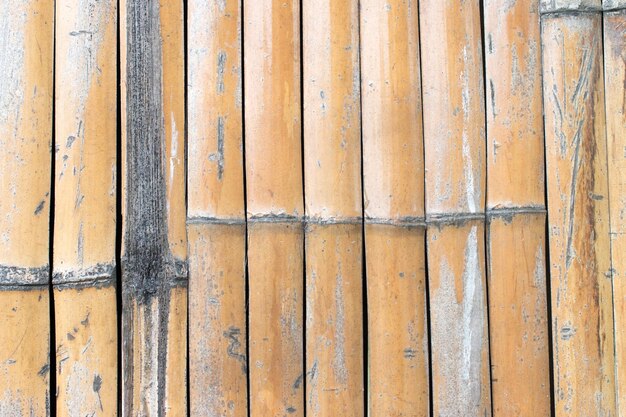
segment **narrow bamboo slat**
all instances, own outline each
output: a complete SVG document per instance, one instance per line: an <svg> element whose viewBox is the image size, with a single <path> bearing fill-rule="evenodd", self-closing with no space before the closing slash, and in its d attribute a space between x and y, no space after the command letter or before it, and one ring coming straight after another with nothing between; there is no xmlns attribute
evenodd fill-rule
<svg viewBox="0 0 626 417"><path fill-rule="evenodd" d="M609 189L610 225L614 302L616 375L618 415L626 415L626 286L623 281L626 274L626 219L624 212L626 205L626 50L626 8L614 11L605 12L603 17L604 47L604 63L605 91ZM616 2L605 1L605 7L626 7L626 2L620 5Z"/></svg>
<svg viewBox="0 0 626 417"><path fill-rule="evenodd" d="M306 297L306 416L364 416L363 304L362 225L359 48L359 18L357 1L333 0L318 1L304 0L303 5L304 154L304 168L306 215L309 223L305 231Z"/></svg>
<svg viewBox="0 0 626 417"><path fill-rule="evenodd" d="M50 358L49 241L50 178L52 132L54 3L50 1L21 0L14 2L5 1L0 4L0 70L3 75L0 81L0 213L0 315L0 416L50 415Z"/></svg>
<svg viewBox="0 0 626 417"><path fill-rule="evenodd" d="M304 247L302 177L300 72L300 1L294 0L277 2L268 0L243 0L244 29L244 46L245 155L248 238L249 310L249 346L250 416L257 417L275 415L303 416L305 412L304 393L304 358L303 345Z"/></svg>
<svg viewBox="0 0 626 417"><path fill-rule="evenodd" d="M542 15L542 36L547 178L550 262L555 398L556 416L616 415L614 368L613 304L610 265L609 219L602 46L602 15L598 13L563 13Z"/></svg>
<svg viewBox="0 0 626 417"><path fill-rule="evenodd" d="M221 3L205 0L193 0L188 3L188 125L189 132L188 175L189 289L189 317L190 413L194 416L224 416L243 417L248 415L246 299L246 238L242 146L241 4L240 0L229 0Z"/></svg>
<svg viewBox="0 0 626 417"><path fill-rule="evenodd" d="M543 132L539 0L519 0L513 3L500 0L489 0L484 3L485 23L486 112L487 128L487 205L489 220L487 227L487 260L491 373L493 415L549 416L551 411L550 356L546 268L546 226L544 174L544 141Z"/></svg>
<svg viewBox="0 0 626 417"><path fill-rule="evenodd" d="M184 140L184 80L183 1L158 3L144 0L122 0L121 5L122 135L122 208L124 221L122 235L122 378L122 415L127 416L141 415L182 416L187 414L186 376L187 288L185 207Z"/></svg>
<svg viewBox="0 0 626 417"><path fill-rule="evenodd" d="M81 1L61 0L56 3L56 102L55 227L53 251L53 276L55 313L57 376L57 416L87 415L117 415L117 310L115 265L116 211L117 59L117 2L104 1L87 8Z"/></svg>
<svg viewBox="0 0 626 417"><path fill-rule="evenodd" d="M485 163L485 112L482 65L482 44L479 1L445 1L421 0L420 5L420 19L422 62L429 63L423 67L424 140L426 176L426 212L428 223L427 242L431 332L433 408L433 415L491 415L487 302L484 259Z"/></svg>
<svg viewBox="0 0 626 417"><path fill-rule="evenodd" d="M423 152L418 11L415 3L402 0L383 2L366 0L361 2L360 26L361 44L361 75L363 150L363 193L365 221L365 247L368 318L368 405L367 416L429 416L429 361L426 307L426 290L424 212L424 165Z"/></svg>

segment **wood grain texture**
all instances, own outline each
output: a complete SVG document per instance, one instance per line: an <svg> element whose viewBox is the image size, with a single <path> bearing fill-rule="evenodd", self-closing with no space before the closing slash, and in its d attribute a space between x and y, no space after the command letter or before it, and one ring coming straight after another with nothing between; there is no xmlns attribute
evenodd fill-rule
<svg viewBox="0 0 626 417"><path fill-rule="evenodd" d="M426 295L425 246L425 232L423 227L403 227L368 223L365 227L368 310L368 333L369 339L368 354L368 416L425 417L430 415L429 396L429 373Z"/></svg>
<svg viewBox="0 0 626 417"><path fill-rule="evenodd" d="M623 281L626 274L626 120L626 10L604 13L604 63L605 91L609 189L610 224L614 302L616 370L618 410L618 415L626 415L626 286Z"/></svg>
<svg viewBox="0 0 626 417"><path fill-rule="evenodd" d="M0 3L0 70L3 75L0 82L0 242L0 341L0 416L50 415L50 371L49 260L50 168L51 164L54 13L54 2L45 0L21 0Z"/></svg>
<svg viewBox="0 0 626 417"><path fill-rule="evenodd" d="M55 132L56 138L54 266L56 347L57 367L57 416L87 415L117 415L117 331L115 279L117 95L117 3L112 1L63 0L56 3L56 93Z"/></svg>
<svg viewBox="0 0 626 417"><path fill-rule="evenodd" d="M478 0L460 2L456 0L420 0L420 20L422 61L429 64L423 66L424 145L426 176L426 211L428 216L455 213L484 213L485 201L485 153L485 115L482 61L480 9Z"/></svg>
<svg viewBox="0 0 626 417"><path fill-rule="evenodd" d="M363 159L363 195L365 217L377 219L396 219L424 216L424 177L421 105L418 12L415 2L404 0L393 0L386 2L362 0L360 13L362 100Z"/></svg>
<svg viewBox="0 0 626 417"><path fill-rule="evenodd" d="M547 15L542 18L543 67L548 202L549 212L549 236L554 370L556 416L615 415L615 400L612 285L610 267L609 219L603 74L602 67L602 16L598 12L573 15Z"/></svg>
<svg viewBox="0 0 626 417"><path fill-rule="evenodd" d="M248 225L249 312L253 312L249 316L250 416L304 416L305 410L304 398L303 327L303 248L303 229L300 223L276 223L254 222Z"/></svg>
<svg viewBox="0 0 626 417"><path fill-rule="evenodd" d="M484 224L482 220L469 220L460 224L429 225L427 236L428 270L430 302L432 365L433 416L491 416L488 321L485 272Z"/></svg>
<svg viewBox="0 0 626 417"><path fill-rule="evenodd" d="M518 0L512 3L505 0L488 0L484 3L485 57L487 98L486 103L487 137L487 209L544 206L544 140L543 136L540 21L537 0Z"/></svg>
<svg viewBox="0 0 626 417"><path fill-rule="evenodd" d="M548 304L546 274L546 213L518 213L510 216L498 216L490 219L487 238L488 264L489 324L493 410L494 416L549 416L551 412L550 353L548 319L547 312Z"/></svg>
<svg viewBox="0 0 626 417"><path fill-rule="evenodd" d="M120 5L121 45L122 99L122 213L124 217L121 255L123 283L122 336L122 415L127 416L178 416L187 414L186 381L186 276L186 253L184 153L184 132L183 13L182 2L162 2L139 0L123 0Z"/></svg>

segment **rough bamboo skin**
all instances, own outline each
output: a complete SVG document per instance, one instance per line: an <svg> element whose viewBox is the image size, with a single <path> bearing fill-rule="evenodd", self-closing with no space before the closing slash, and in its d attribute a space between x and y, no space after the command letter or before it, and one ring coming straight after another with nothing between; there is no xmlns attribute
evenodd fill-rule
<svg viewBox="0 0 626 417"><path fill-rule="evenodd" d="M57 377L57 416L85 415L117 415L117 330L115 278L116 156L117 115L117 3L113 1L93 2L89 1L64 0L56 2L56 120L55 221L53 275L55 310Z"/></svg>
<svg viewBox="0 0 626 417"><path fill-rule="evenodd" d="M626 415L626 331L625 327L626 317L626 286L623 281L626 274L626 218L625 214L626 204L626 156L624 152L626 146L626 9L604 13L604 60L605 94L607 125L606 123L608 151L608 158L610 221L613 285L614 299L616 371L618 410L617 415Z"/></svg>
<svg viewBox="0 0 626 417"><path fill-rule="evenodd" d="M616 415L614 369L613 308L610 264L609 219L603 73L602 68L602 17L600 13L568 13L542 15L542 37L547 176L551 284L555 404L557 416Z"/></svg>
<svg viewBox="0 0 626 417"><path fill-rule="evenodd" d="M53 66L54 2L45 0L21 0L0 3L2 22L0 26L0 70L3 75L0 84L0 214L0 323L0 416L19 417L25 415L47 415L51 414L49 378L50 369L49 246L50 176L52 128L52 72Z"/></svg>
<svg viewBox="0 0 626 417"><path fill-rule="evenodd" d="M626 8L626 0L603 0L603 7L605 11L620 9ZM605 14L604 16L606 17L608 16L610 20L611 19L610 15Z"/></svg>
<svg viewBox="0 0 626 417"><path fill-rule="evenodd" d="M243 0L244 30L245 138L248 239L249 306L249 347L250 415L255 416L289 415L296 417L304 415L303 297L304 293L303 246L303 200L301 135L300 62L300 1L294 0L277 2L268 0Z"/></svg>
<svg viewBox="0 0 626 417"><path fill-rule="evenodd" d="M240 0L217 2L206 0L193 0L188 3L188 114L189 121L188 186L189 276L190 411L192 416L247 416L247 353L245 271L246 245L242 144L241 6Z"/></svg>
<svg viewBox="0 0 626 417"><path fill-rule="evenodd" d="M486 63L487 175L487 207L490 220L487 226L487 259L492 397L493 415L549 416L551 411L550 358L546 279L546 222L544 188L544 139L543 130L539 0L518 0L512 3L504 0L488 0L484 3L485 25L484 46Z"/></svg>
<svg viewBox="0 0 626 417"><path fill-rule="evenodd" d="M426 316L424 217L424 181L418 16L417 3L403 0L384 2L366 0L361 3L360 27L361 41L361 78L363 138L363 173L367 285L368 325L368 416L429 416L428 338Z"/></svg>
<svg viewBox="0 0 626 417"><path fill-rule="evenodd" d="M122 415L127 416L143 415L180 416L187 414L186 377L186 337L187 295L184 156L184 130L183 13L182 2L159 2L143 0L127 0L120 3L121 45L122 99L122 184L123 188L122 273L123 284L122 335Z"/></svg>
<svg viewBox="0 0 626 417"><path fill-rule="evenodd" d="M421 0L420 5L420 19L422 62L429 63L423 67L424 145L426 173L426 214L428 222L427 242L431 323L433 415L491 415L487 305L484 258L485 167L485 120L480 17L479 1ZM451 284L457 291L449 291Z"/></svg>
<svg viewBox="0 0 626 417"><path fill-rule="evenodd" d="M602 10L602 0L540 0L540 6L541 12L556 12L579 11L587 11Z"/></svg>

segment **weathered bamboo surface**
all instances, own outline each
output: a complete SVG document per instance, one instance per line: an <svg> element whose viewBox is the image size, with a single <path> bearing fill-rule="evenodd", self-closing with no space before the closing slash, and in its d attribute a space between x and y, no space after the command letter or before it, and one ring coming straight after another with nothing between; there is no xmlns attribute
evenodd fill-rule
<svg viewBox="0 0 626 417"><path fill-rule="evenodd" d="M455 417L626 416L626 285L626 221L626 0L7 0L0 3L0 393L0 416L247 416Z"/></svg>

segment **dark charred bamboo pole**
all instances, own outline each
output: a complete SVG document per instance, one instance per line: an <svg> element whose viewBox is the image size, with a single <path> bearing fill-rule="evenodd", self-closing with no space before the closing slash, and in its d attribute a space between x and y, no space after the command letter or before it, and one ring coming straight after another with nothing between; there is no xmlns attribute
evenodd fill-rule
<svg viewBox="0 0 626 417"><path fill-rule="evenodd" d="M546 219L544 189L544 139L543 132L539 0L519 0L513 3L500 0L489 0L484 3L485 28L484 43L486 64L487 172L487 207L488 211L487 250L491 370L493 412L494 416L507 415L549 416L551 412L550 359L546 271Z"/></svg>
<svg viewBox="0 0 626 417"><path fill-rule="evenodd" d="M484 241L486 155L485 138L485 114L479 1L435 0L420 0L420 19L422 62L427 63L423 68L424 129L426 180L426 214L428 223L427 242L432 358L433 415L491 415L487 300Z"/></svg>
<svg viewBox="0 0 626 417"><path fill-rule="evenodd" d="M53 273L56 336L57 384L57 416L90 415L117 415L117 308L115 272L116 205L117 66L117 1L92 2L88 8L83 2L72 0L56 1L56 120L55 221Z"/></svg>
<svg viewBox="0 0 626 417"><path fill-rule="evenodd" d="M609 229L609 217L603 71L602 14L588 9L600 8L600 1L542 3L543 92L545 113L546 156L552 314L555 404L557 416L616 415L615 397L613 315Z"/></svg>
<svg viewBox="0 0 626 417"><path fill-rule="evenodd" d="M124 416L183 416L187 414L186 383L186 338L187 294L184 155L184 75L183 10L181 1L123 0L121 4L122 126L123 245L121 258L123 306L122 313L122 412Z"/></svg>
<svg viewBox="0 0 626 417"><path fill-rule="evenodd" d="M320 1L304 0L303 5L304 154L304 169L307 225L305 242L306 272L306 416L364 416L363 301L361 158L359 51L359 18L357 1L333 0Z"/></svg>
<svg viewBox="0 0 626 417"><path fill-rule="evenodd" d="M52 118L54 1L22 0L15 2L5 1L0 4L0 71L3 75L0 84L0 245L0 397L0 416L47 415L51 414L50 405L50 358L49 256L50 168L51 164Z"/></svg>
<svg viewBox="0 0 626 417"><path fill-rule="evenodd" d="M424 174L418 12L416 3L399 0L384 2L367 0L361 2L360 28L361 40L361 78L363 146L363 183L365 226L365 246L368 317L368 416L429 416L429 364L426 298L424 205Z"/></svg>
<svg viewBox="0 0 626 417"><path fill-rule="evenodd" d="M188 178L189 284L190 410L192 416L223 416L244 417L248 415L246 302L245 283L246 238L242 146L242 135L241 4L240 0L217 2L206 0L193 0L188 3L188 115L189 129Z"/></svg>
<svg viewBox="0 0 626 417"><path fill-rule="evenodd" d="M304 416L303 298L304 294L303 245L303 199L301 138L300 1L244 0L244 34L245 138L248 239L249 309L250 415L254 417L281 415Z"/></svg>

